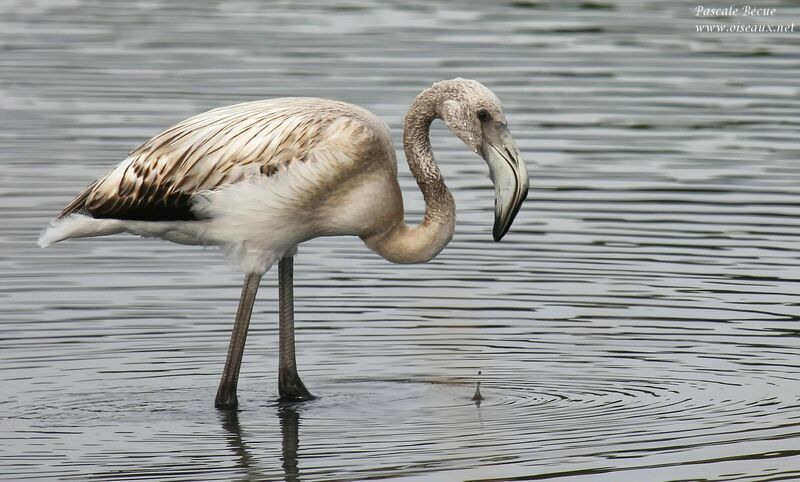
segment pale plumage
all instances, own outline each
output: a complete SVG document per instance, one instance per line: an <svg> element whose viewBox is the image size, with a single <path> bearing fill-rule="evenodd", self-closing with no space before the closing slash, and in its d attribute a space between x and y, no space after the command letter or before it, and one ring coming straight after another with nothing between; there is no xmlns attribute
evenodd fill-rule
<svg viewBox="0 0 800 482"><path fill-rule="evenodd" d="M284 98L240 104L213 110L188 119L156 136L135 150L113 170L88 187L60 215L53 228L43 235L42 244L50 244L66 238L123 232L159 237L185 244L220 245L245 272L264 272L281 256L302 241L318 236L342 234L367 235L381 228L381 216L368 216L363 207L353 216L348 216L344 206L326 209L332 199L342 198L342 190L348 193L354 178L372 178L382 183L392 183L396 176L396 161L388 127L368 111L346 103L314 98Z"/></svg>
<svg viewBox="0 0 800 482"><path fill-rule="evenodd" d="M455 204L434 160L428 133L432 120L441 118L456 135L487 161L496 190L494 237L497 242L505 235L528 191L528 174L507 128L499 100L489 89L472 80L456 79L440 82L419 94L406 116L403 143L408 163L425 200L426 210L422 222L413 227L405 224L394 149L387 125L366 110L346 103L317 98L288 98L251 102L212 110L185 120L144 143L108 174L94 182L66 207L38 241L43 247L66 239L124 232L187 244L218 245L247 274L216 401L218 407L236 407L236 385L255 294L262 274L279 260L280 336L279 385L282 400L296 401L312 399L296 372L293 335L292 260L297 244L318 236L351 235L360 236L368 247L390 261L401 263L426 262L438 254L452 238L455 226Z"/></svg>

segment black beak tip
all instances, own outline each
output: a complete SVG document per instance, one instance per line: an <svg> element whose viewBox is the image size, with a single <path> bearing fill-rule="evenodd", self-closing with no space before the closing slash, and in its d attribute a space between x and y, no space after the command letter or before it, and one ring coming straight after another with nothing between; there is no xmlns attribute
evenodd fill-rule
<svg viewBox="0 0 800 482"><path fill-rule="evenodd" d="M500 242L503 237L504 237L508 230L508 226L506 229L503 229L499 226L495 226L493 230L493 238L495 242Z"/></svg>

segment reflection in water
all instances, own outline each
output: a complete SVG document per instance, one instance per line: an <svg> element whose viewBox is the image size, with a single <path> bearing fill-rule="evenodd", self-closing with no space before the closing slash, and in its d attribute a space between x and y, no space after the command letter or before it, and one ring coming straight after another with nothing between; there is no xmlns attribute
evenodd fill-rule
<svg viewBox="0 0 800 482"><path fill-rule="evenodd" d="M300 417L296 407L291 404L279 404L277 412L280 420L280 424L282 443L282 466L284 470L285 478L286 482L296 482L300 481L299 471L297 457L299 440L298 433Z"/></svg>
<svg viewBox="0 0 800 482"><path fill-rule="evenodd" d="M285 482L300 482L300 477L297 458L299 441L298 433L300 416L296 406L291 404L278 404L277 413L280 427L282 452L281 459ZM220 410L220 415L223 430L228 434L227 440L236 457L236 466L244 475L241 480L263 480L267 478L258 468L258 463L244 439L240 423L238 410Z"/></svg>
<svg viewBox="0 0 800 482"><path fill-rule="evenodd" d="M239 415L238 410L218 410L222 423L222 427L228 435L227 440L229 446L233 451L236 456L236 466L245 475L242 480L258 480L260 475L258 471L252 455L244 440L239 420Z"/></svg>

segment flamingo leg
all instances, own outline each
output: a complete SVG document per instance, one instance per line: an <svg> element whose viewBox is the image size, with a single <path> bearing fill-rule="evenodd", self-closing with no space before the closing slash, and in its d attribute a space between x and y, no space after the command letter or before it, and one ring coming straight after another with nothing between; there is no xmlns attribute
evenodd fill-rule
<svg viewBox="0 0 800 482"><path fill-rule="evenodd" d="M297 402L311 400L315 398L306 388L301 380L297 371L295 352L294 329L293 288L293 256L284 256L279 262L279 371L278 375L280 402Z"/></svg>
<svg viewBox="0 0 800 482"><path fill-rule="evenodd" d="M215 404L216 408L235 408L238 402L236 393L240 368L252 311L262 274L258 273L251 273L246 275L234 326L232 332L226 361L216 397Z"/></svg>

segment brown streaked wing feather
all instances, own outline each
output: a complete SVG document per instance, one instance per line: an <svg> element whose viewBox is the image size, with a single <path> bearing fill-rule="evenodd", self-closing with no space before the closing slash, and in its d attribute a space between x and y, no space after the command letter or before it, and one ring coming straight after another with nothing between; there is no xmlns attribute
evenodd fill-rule
<svg viewBox="0 0 800 482"><path fill-rule="evenodd" d="M88 197L98 182L96 181L88 186L74 199L60 212L56 218L58 220L75 213L85 210L85 204Z"/></svg>
<svg viewBox="0 0 800 482"><path fill-rule="evenodd" d="M347 130L344 126L350 122L338 123L332 132L326 131L332 122L343 117L356 119L354 134L364 134L358 130L366 124L365 111L351 105L323 99L299 98L286 98L267 101L257 101L213 110L188 119L154 137L132 152L129 158L105 176L88 187L61 212L59 218L82 210L98 218L149 220L196 220L196 215L192 211L192 197L198 193L219 187L253 175L271 175L282 165L297 159L303 159L322 142L329 141L331 136L337 138L337 144L346 145Z"/></svg>

